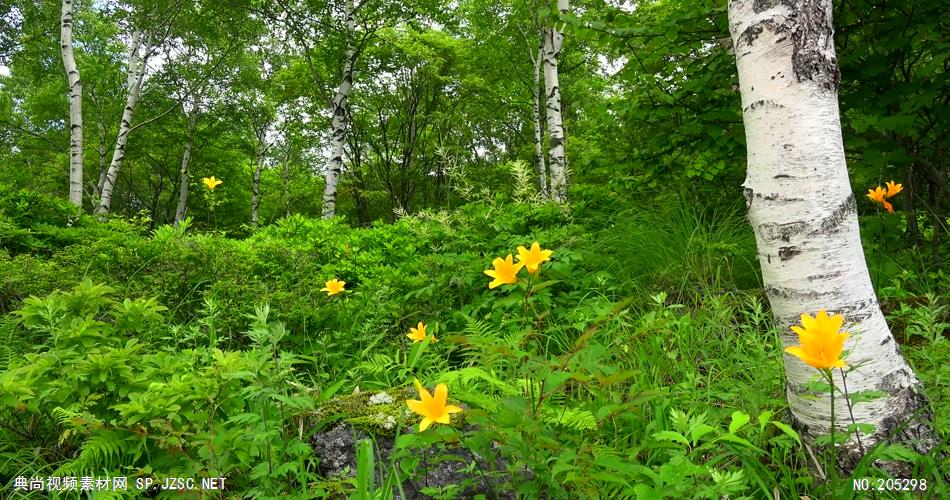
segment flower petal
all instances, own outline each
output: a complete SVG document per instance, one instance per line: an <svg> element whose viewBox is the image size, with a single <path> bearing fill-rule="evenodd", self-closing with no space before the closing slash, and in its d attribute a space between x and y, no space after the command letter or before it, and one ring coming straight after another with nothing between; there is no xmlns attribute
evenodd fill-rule
<svg viewBox="0 0 950 500"><path fill-rule="evenodd" d="M447 400L447 394L448 392L446 384L440 383L435 387L434 394L434 401L440 406L444 407Z"/></svg>
<svg viewBox="0 0 950 500"><path fill-rule="evenodd" d="M444 413L433 420L437 423L448 424L452 423L450 421L450 417L448 413Z"/></svg>
<svg viewBox="0 0 950 500"><path fill-rule="evenodd" d="M428 417L426 417L420 422L419 431L420 432L424 432L434 421L434 420Z"/></svg>
<svg viewBox="0 0 950 500"><path fill-rule="evenodd" d="M406 403L410 410L418 414L425 414L425 408L421 401L417 400L406 400Z"/></svg>

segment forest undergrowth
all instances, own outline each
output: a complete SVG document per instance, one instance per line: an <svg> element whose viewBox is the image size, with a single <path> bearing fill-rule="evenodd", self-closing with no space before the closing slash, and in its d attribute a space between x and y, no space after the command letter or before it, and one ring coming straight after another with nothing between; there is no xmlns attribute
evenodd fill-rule
<svg viewBox="0 0 950 500"><path fill-rule="evenodd" d="M418 213L391 223L356 229L343 223L292 216L240 238L163 225L154 230L116 218L104 224L72 212L65 203L24 191L7 194L0 225L0 483L9 492L17 479L44 476L227 477L221 498L389 498L407 495L401 484L426 475L439 456L463 447L482 459L463 464L468 475L458 483L421 488L421 496L466 499L480 485L492 485L485 498L868 498L941 497L947 492L945 447L925 457L902 445L877 445L851 476L838 477L823 451L806 446L787 422L781 341L760 286L754 240L740 210L700 208L686 199L664 203L657 210L620 206L608 210L534 203L476 202L451 211ZM914 264L924 259L891 243L885 260L880 239L868 239L866 251L891 328L931 399L935 425L946 441L950 427L949 274ZM440 383L458 412L420 433L419 416L399 401L391 426L328 410L345 395L436 392ZM314 434L344 420L375 438L358 444L356 470L334 478L323 473L310 441ZM855 491L863 478L873 487L890 477L874 461L903 462L926 487L924 492ZM551 254L536 255L533 274L504 259L535 243ZM387 458L374 451L387 439L394 444ZM122 497L121 492L97 492L88 498ZM180 493L164 491L157 498L180 498Z"/></svg>

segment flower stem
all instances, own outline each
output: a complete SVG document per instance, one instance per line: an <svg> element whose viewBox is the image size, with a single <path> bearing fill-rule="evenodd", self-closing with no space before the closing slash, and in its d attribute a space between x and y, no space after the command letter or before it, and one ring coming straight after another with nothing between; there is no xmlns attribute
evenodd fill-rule
<svg viewBox="0 0 950 500"><path fill-rule="evenodd" d="M831 446L831 455L832 469L829 473L829 479L830 479L833 487L836 482L837 474L837 460L836 453L835 430L836 425L835 418L835 399L834 395L835 391L832 369L829 369L824 371L831 387L830 392L830 401L831 405L830 410L830 416L831 424L830 428Z"/></svg>
<svg viewBox="0 0 950 500"><path fill-rule="evenodd" d="M861 432L857 427L853 412L853 407L847 387L846 382L846 372L842 369L839 368L842 378L843 392L846 402L851 422L851 423L855 425L855 435L862 455L866 455L866 451L860 437Z"/></svg>

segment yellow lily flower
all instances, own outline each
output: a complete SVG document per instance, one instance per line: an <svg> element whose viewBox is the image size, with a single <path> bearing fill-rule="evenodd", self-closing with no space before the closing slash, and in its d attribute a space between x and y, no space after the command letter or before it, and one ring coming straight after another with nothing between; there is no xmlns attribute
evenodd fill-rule
<svg viewBox="0 0 950 500"><path fill-rule="evenodd" d="M896 195L901 192L903 188L901 183L896 184L892 181L886 182L887 189L886 198L890 198Z"/></svg>
<svg viewBox="0 0 950 500"><path fill-rule="evenodd" d="M427 391L421 384L418 379L414 379L414 384L421 400L405 400L410 410L424 417L420 424L419 431L423 432L433 423L450 424L450 414L461 412L462 408L452 405L447 405L447 386L442 382L435 387L434 396Z"/></svg>
<svg viewBox="0 0 950 500"><path fill-rule="evenodd" d="M524 264L529 273L536 274L540 271L540 267L543 262L548 261L553 253L553 250L542 250L539 243L537 241L532 244L530 251L523 246L517 247L519 263L520 262Z"/></svg>
<svg viewBox="0 0 950 500"><path fill-rule="evenodd" d="M484 273L494 279L489 284L489 288L492 289L503 284L513 284L517 282L517 273L524 265L524 263L514 263L512 255L508 254L506 259L495 258L493 262L494 270L485 270Z"/></svg>
<svg viewBox="0 0 950 500"><path fill-rule="evenodd" d="M426 326L423 322L419 322L416 328L410 327L410 333L406 336L415 342L420 342L426 339Z"/></svg>
<svg viewBox="0 0 950 500"><path fill-rule="evenodd" d="M216 179L213 175L212 177L207 177L202 179L202 181L206 186L209 190L214 191L217 186L223 183L223 180Z"/></svg>
<svg viewBox="0 0 950 500"><path fill-rule="evenodd" d="M877 203L881 204L887 211L889 213L893 214L894 212L893 207L890 203L886 201L887 193L884 189L878 186L874 189L869 189L867 194L868 198Z"/></svg>
<svg viewBox="0 0 950 500"><path fill-rule="evenodd" d="M838 313L830 317L823 308L813 317L807 314L800 315L802 326L794 325L790 328L798 334L801 345L787 347L784 351L797 357L810 366L821 370L846 366L845 361L840 358L845 340L851 336L847 333L839 333L844 321L844 317Z"/></svg>
<svg viewBox="0 0 950 500"><path fill-rule="evenodd" d="M325 287L319 291L326 291L328 296L332 296L339 293L343 292L345 290L344 286L346 282L334 278L330 280L325 283Z"/></svg>

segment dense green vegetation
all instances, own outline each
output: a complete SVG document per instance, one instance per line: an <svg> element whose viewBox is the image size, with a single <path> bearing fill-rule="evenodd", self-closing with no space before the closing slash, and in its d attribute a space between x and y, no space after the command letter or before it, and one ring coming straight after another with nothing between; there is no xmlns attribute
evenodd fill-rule
<svg viewBox="0 0 950 500"><path fill-rule="evenodd" d="M544 2L464 0L447 10L438 1L358 1L355 32L340 28L342 6L324 2L79 2L76 16L77 60L84 79L85 193L80 207L68 202L69 104L59 45L59 2L0 2L0 99L0 498L76 498L76 493L14 491L18 477L225 477L225 491L192 492L196 498L471 498L862 498L852 481L893 477L881 464L899 463L926 491L878 491L871 498L942 498L950 492L950 270L948 167L943 156L948 132L947 15L941 2L835 1L842 128L868 269L894 337L923 384L942 444L926 455L900 443L873 446L853 471L839 476L828 442L807 443L789 423L781 336L788 328L773 321L744 204L745 137L724 1L709 1L577 2L576 12L560 14ZM566 35L560 62L570 186L566 203L552 202L540 186L532 117L540 29L558 24ZM136 26L152 32L161 63L150 66L108 215L96 213L125 103L128 30ZM320 218L332 114L328 111L350 43L358 48L347 117L346 154L334 218ZM430 391L442 383L461 412L423 431L403 401L420 397L414 379ZM493 262L535 242L552 253L536 275L521 269L517 283L488 288ZM335 475L313 449L338 424L355 436L349 470ZM892 215L862 193L892 179L904 184ZM453 460L465 471L443 484L434 479ZM183 180L188 190L186 219L175 221ZM145 493L89 492L87 498L134 498ZM430 337L418 343L406 337L421 321ZM346 282L340 294L321 291L332 278ZM150 492L156 498L179 498L180 492ZM201 182L212 175L224 181L215 187ZM259 191L259 221L250 215Z"/></svg>
<svg viewBox="0 0 950 500"><path fill-rule="evenodd" d="M407 387L415 376L429 386L447 382L451 399L466 404L465 422L478 426L464 433L438 426L423 437L401 427L401 458L411 464L416 449L459 442L490 457L492 442L501 443L508 468L485 471L526 496L601 495L768 496L774 487L788 494L831 495L832 487L809 472L811 457L782 419L785 406L779 341L756 280L752 237L738 213L701 210L673 199L648 212L632 205L607 212L500 200L467 204L451 212L426 212L366 229L292 216L240 240L163 226L154 231L118 220L103 225L89 216L76 217L66 203L20 191L5 198L30 199L31 210L7 215L0 258L3 322L3 449L6 475L106 473L228 477L235 491L261 498L290 492L304 498L348 490L347 486L317 475L306 433L318 426L311 413L334 394ZM914 270L914 252L892 253L905 269L880 289L896 333L931 396L938 428L948 429L946 378L950 349L945 338L947 273ZM536 239L555 252L536 282L487 289L490 261ZM939 459L917 456L901 447L883 447L873 456L906 459L936 488L942 487ZM404 336L420 320L440 339L437 343L414 344ZM318 290L333 276L346 281L346 292L330 297ZM866 465L854 477L885 477ZM852 484L841 482L836 491L844 496ZM534 471L527 481L519 470Z"/></svg>

